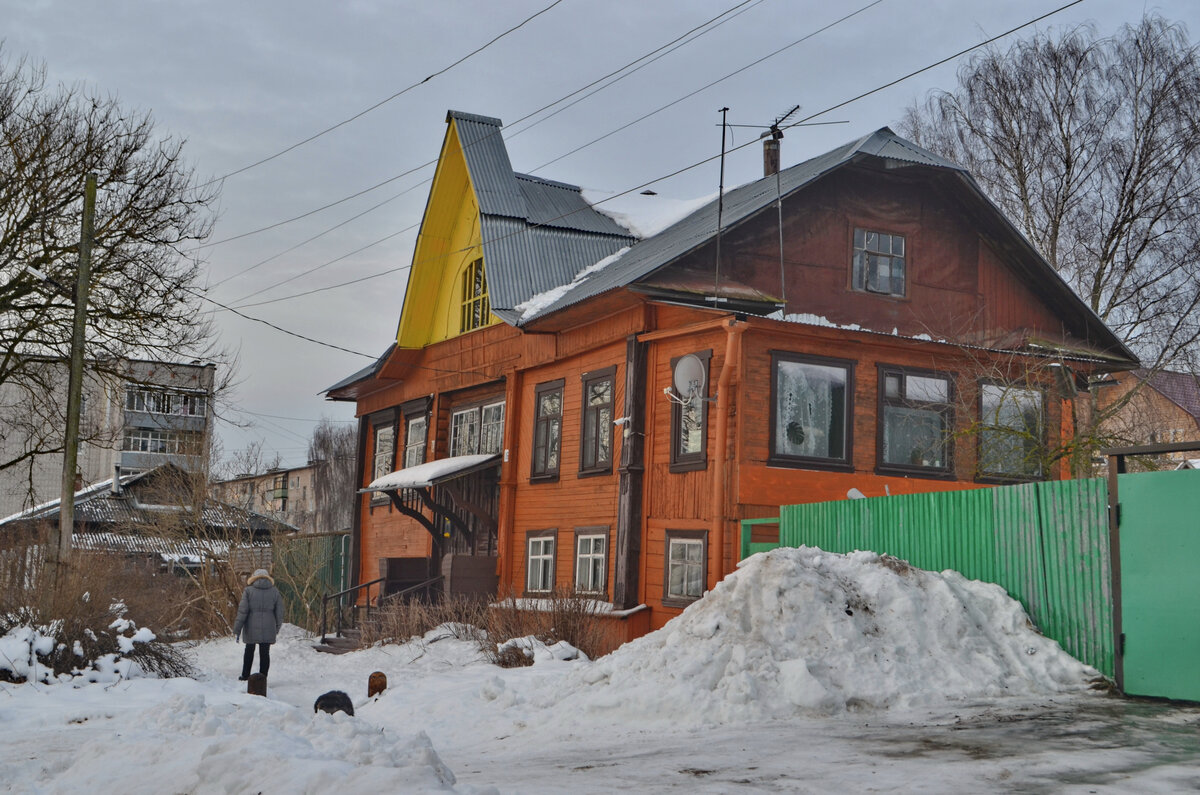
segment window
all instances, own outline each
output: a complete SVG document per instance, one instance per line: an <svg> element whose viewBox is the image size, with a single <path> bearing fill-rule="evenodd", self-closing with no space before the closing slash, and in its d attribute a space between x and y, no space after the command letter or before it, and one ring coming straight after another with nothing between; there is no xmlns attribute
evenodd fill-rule
<svg viewBox="0 0 1200 795"><path fill-rule="evenodd" d="M552 479L557 477L559 470L562 412L563 380L538 385L535 391L535 420L533 454L531 479Z"/></svg>
<svg viewBox="0 0 1200 795"><path fill-rule="evenodd" d="M603 594L606 590L607 582L607 528L581 528L576 531L575 591L579 593Z"/></svg>
<svg viewBox="0 0 1200 795"><path fill-rule="evenodd" d="M706 564L707 556L705 531L689 531L667 530L666 553L667 568L664 585L664 604L670 606L683 606L701 597L706 589Z"/></svg>
<svg viewBox="0 0 1200 795"><path fill-rule="evenodd" d="M532 531L527 534L527 567L526 592L532 594L550 593L553 589L555 582L555 553L556 531L552 530Z"/></svg>
<svg viewBox="0 0 1200 795"><path fill-rule="evenodd" d="M483 260L479 258L470 263L463 273L460 318L460 332L465 332L479 328L487 324L490 311L488 292Z"/></svg>
<svg viewBox="0 0 1200 795"><path fill-rule="evenodd" d="M949 455L952 423L950 409L951 385L948 377L936 373L911 371L892 367L880 366L880 402L879 465L881 469L897 469L906 471L946 474L951 470Z"/></svg>
<svg viewBox="0 0 1200 795"><path fill-rule="evenodd" d="M450 441L450 455L455 456L481 453L492 454L500 452L503 444L504 402L499 402L453 411L451 418Z"/></svg>
<svg viewBox="0 0 1200 795"><path fill-rule="evenodd" d="M125 410L141 412L190 416L205 416L207 409L207 394L200 392L187 392L175 391L143 385L126 384Z"/></svg>
<svg viewBox="0 0 1200 795"><path fill-rule="evenodd" d="M706 376L704 389L689 400L683 401L672 400L671 415L671 448L670 471L677 472L704 469L706 465L706 422L708 389ZM706 371L711 357L711 350L693 354L703 362ZM671 368L673 373L679 359L671 360ZM686 399L687 395L678 397Z"/></svg>
<svg viewBox="0 0 1200 795"><path fill-rule="evenodd" d="M407 422L403 466L407 468L415 466L425 462L428 420L426 416L422 415L408 418Z"/></svg>
<svg viewBox="0 0 1200 795"><path fill-rule="evenodd" d="M1041 392L1035 389L1020 386L983 383L981 387L981 430L979 450L979 470L982 475L1003 478L1037 478L1043 475L1042 459L1044 429L1043 398Z"/></svg>
<svg viewBox="0 0 1200 795"><path fill-rule="evenodd" d="M853 362L804 356L777 351L772 353L772 380L770 434L770 459L773 464L812 466L849 469L851 462L851 422L850 409L853 392Z"/></svg>
<svg viewBox="0 0 1200 795"><path fill-rule="evenodd" d="M615 367L601 373L590 373L583 376L583 397L580 454L580 473L594 474L612 472L613 411Z"/></svg>
<svg viewBox="0 0 1200 795"><path fill-rule="evenodd" d="M901 297L905 295L906 281L905 238L901 235L854 228L853 239L852 284L854 289L869 292Z"/></svg>
<svg viewBox="0 0 1200 795"><path fill-rule="evenodd" d="M192 456L200 454L203 446L203 434L198 432L143 428L125 429L122 449L129 452Z"/></svg>
<svg viewBox="0 0 1200 795"><path fill-rule="evenodd" d="M389 423L385 425L379 425L375 427L374 459L372 473L372 479L376 479L393 472L395 444L395 426ZM378 495L381 499L384 495Z"/></svg>

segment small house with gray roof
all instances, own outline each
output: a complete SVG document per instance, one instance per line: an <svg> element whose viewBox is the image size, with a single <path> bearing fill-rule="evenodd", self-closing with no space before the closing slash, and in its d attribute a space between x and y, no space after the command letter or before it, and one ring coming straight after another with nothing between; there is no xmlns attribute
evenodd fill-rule
<svg viewBox="0 0 1200 795"><path fill-rule="evenodd" d="M736 567L741 520L778 515L780 504L955 489L1067 476L1064 436L1075 394L1096 373L1131 369L1137 360L988 199L968 172L883 128L833 150L733 189L645 238L574 186L513 172L498 119L452 111L418 238L394 342L377 362L328 389L328 399L355 401L360 424L361 489L353 527L353 582L380 585L385 593L476 592L539 601L561 592L587 596L611 622L614 644L660 627Z"/></svg>

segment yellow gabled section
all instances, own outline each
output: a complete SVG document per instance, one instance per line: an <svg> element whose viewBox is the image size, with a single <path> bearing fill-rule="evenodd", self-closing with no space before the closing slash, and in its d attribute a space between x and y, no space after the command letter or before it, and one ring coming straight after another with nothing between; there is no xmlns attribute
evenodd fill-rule
<svg viewBox="0 0 1200 795"><path fill-rule="evenodd" d="M463 320L464 277L475 274L471 264L483 257L479 207L456 128L457 120L451 119L439 159L414 253L397 334L397 345L402 348L418 348L459 335ZM501 321L489 312L483 326Z"/></svg>

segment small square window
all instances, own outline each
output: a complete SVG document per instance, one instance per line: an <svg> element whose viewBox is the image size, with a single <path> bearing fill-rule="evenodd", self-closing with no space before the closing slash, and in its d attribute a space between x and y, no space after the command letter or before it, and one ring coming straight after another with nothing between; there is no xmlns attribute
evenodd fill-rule
<svg viewBox="0 0 1200 795"><path fill-rule="evenodd" d="M901 297L906 294L906 258L905 238L901 235L856 228L853 235L852 286L856 290Z"/></svg>

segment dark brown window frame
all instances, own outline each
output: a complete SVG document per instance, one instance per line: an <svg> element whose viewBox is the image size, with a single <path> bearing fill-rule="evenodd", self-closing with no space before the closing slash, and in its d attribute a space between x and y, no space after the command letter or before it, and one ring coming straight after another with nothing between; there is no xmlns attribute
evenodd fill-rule
<svg viewBox="0 0 1200 795"><path fill-rule="evenodd" d="M552 482L558 480L563 457L562 438L565 398L565 379L558 379L536 385L534 393L533 420L534 424L532 438L530 462L530 482ZM537 466L539 447L539 431L544 424L549 429L556 418L558 425L558 453L555 467L551 470L548 465L544 471L539 471ZM559 414L555 417L543 418L539 416L539 407L544 394L559 392ZM547 431L547 462L549 458L548 452L549 431Z"/></svg>
<svg viewBox="0 0 1200 795"><path fill-rule="evenodd" d="M581 377L581 385L582 389L579 437L579 476L584 477L611 474L613 469L614 446L613 419L615 415L616 383L616 367L612 366L601 370L584 373ZM593 409L588 404L589 389L592 384L606 380L610 382L609 421L603 422L596 418L597 436L595 441L597 462L591 466L586 466L585 459L588 451L587 426L591 419L590 413ZM600 462L598 453L601 434L607 434L609 458Z"/></svg>
<svg viewBox="0 0 1200 795"><path fill-rule="evenodd" d="M838 471L853 471L854 445L855 373L857 362L852 360L820 356L781 350L770 350L770 378L768 444L768 465L781 467ZM844 430L844 458L829 458L781 454L775 449L778 423L778 367L781 362L797 363L846 369L846 391L843 422Z"/></svg>
<svg viewBox="0 0 1200 795"><path fill-rule="evenodd" d="M933 479L955 479L953 433L955 418L953 407L955 396L955 382L952 374L941 371L878 363L877 368L876 474L893 474L923 477ZM942 414L946 433L943 443L945 466L939 467L888 463L884 461L884 439L886 431L885 410L886 406L895 406L936 410ZM944 380L947 386L947 402L939 404L909 401L903 398L889 399L886 395L886 377L890 374L900 375L904 380L911 376ZM905 387L901 381L901 391Z"/></svg>
<svg viewBox="0 0 1200 795"><path fill-rule="evenodd" d="M983 407L984 387L989 386L1018 389L1035 393L1039 396L1041 421L1040 436L1038 443L1042 450L1046 450L1050 425L1048 415L1047 391L1022 379L1011 381L984 378L979 380L977 384L976 409L978 413L980 429L976 441L976 482L992 484L1011 484L1044 481L1050 477L1046 467L1038 474L1021 475L987 472L982 469L983 459L984 434L988 429L995 426L985 424Z"/></svg>
<svg viewBox="0 0 1200 795"><path fill-rule="evenodd" d="M426 423L426 430L421 463L428 461L429 447L429 432L431 424L431 412L432 396L427 396L406 402L399 407L400 419L404 429L404 442L402 450L397 443L397 460L404 463L407 468L407 452L410 446L409 430L412 421L416 419L424 419Z"/></svg>
<svg viewBox="0 0 1200 795"><path fill-rule="evenodd" d="M543 529L527 531L525 535L525 570L523 588L523 592L526 597L539 598L553 593L557 583L557 563L559 554L558 533L558 528ZM531 542L536 539L546 538L550 537L552 541L551 566L549 588L545 590L530 590L530 560Z"/></svg>
<svg viewBox="0 0 1200 795"><path fill-rule="evenodd" d="M594 526L575 527L574 532L572 557L573 569L572 575L574 592L581 595L606 599L609 592L608 584L611 572L609 563L611 544L611 527L606 525ZM604 566L602 587L596 590L582 590L579 585L579 542L581 538L593 537L602 536L604 540Z"/></svg>
<svg viewBox="0 0 1200 795"><path fill-rule="evenodd" d="M670 432L670 458L669 471L674 473L705 470L707 466L708 418L708 396L710 392L710 379L712 349L690 353L702 361L706 371L704 395L700 399L701 450L695 453L680 453L679 448L682 438L682 406L675 401L671 401ZM676 365L683 356L670 359L670 370L673 376Z"/></svg>
<svg viewBox="0 0 1200 795"><path fill-rule="evenodd" d="M708 530L690 530L666 529L664 544L663 571L663 606L668 607L685 607L700 599L708 589ZM671 565L670 552L672 540L689 541L701 541L701 558L703 562L703 569L702 574L703 586L700 594L694 597L683 597L670 594L670 569Z"/></svg>
<svg viewBox="0 0 1200 795"><path fill-rule="evenodd" d="M849 284L852 291L858 293L896 300L906 300L909 295L910 273L910 233L906 232L881 229L869 223L860 223L856 221L850 224L850 245ZM903 242L904 253L900 256L904 263L904 293L898 293L873 290L867 287L868 279L864 271L864 283L862 287L856 283L854 261L859 248L855 242L855 236L860 229L864 234L864 238L869 233L901 238ZM897 256L888 252L887 257ZM864 246L863 251L868 251ZM878 254L883 252L872 252Z"/></svg>
<svg viewBox="0 0 1200 795"><path fill-rule="evenodd" d="M369 472L370 476L367 483L373 482L377 478L375 464L376 460L378 441L378 432L380 428L390 427L392 431L392 445L390 471L395 471L399 432L399 412L396 407L377 414L368 421L371 429L371 447L372 453ZM385 494L378 492L372 492L369 501L373 511L374 507L386 504L391 510L391 501Z"/></svg>
<svg viewBox="0 0 1200 795"><path fill-rule="evenodd" d="M451 404L448 409L446 433L446 441L447 455L451 455L451 448L453 444L454 419L456 415L472 411L477 414L478 434L476 441L477 453L482 445L483 437L483 408L500 405L503 411L507 415L506 395L502 392L483 397ZM501 422L501 452L504 444L503 436L504 426Z"/></svg>

